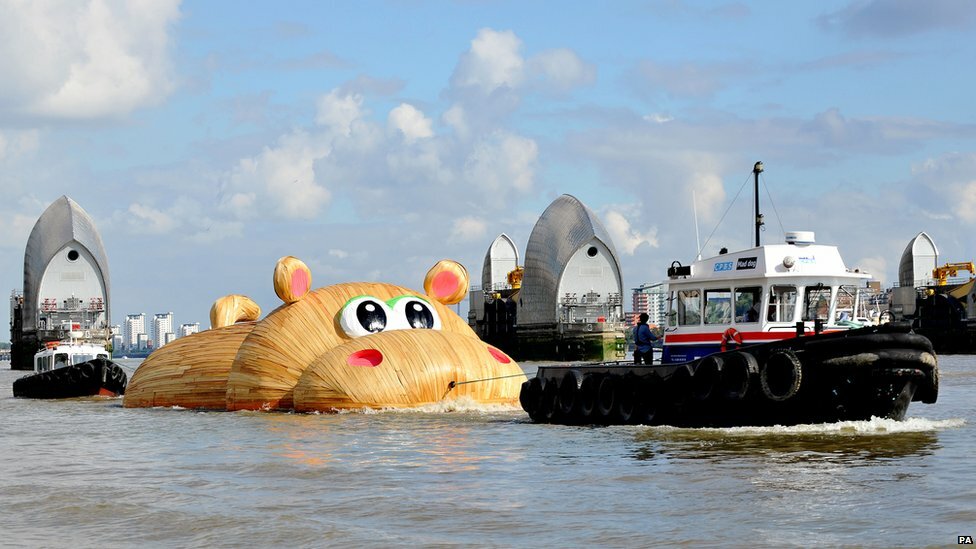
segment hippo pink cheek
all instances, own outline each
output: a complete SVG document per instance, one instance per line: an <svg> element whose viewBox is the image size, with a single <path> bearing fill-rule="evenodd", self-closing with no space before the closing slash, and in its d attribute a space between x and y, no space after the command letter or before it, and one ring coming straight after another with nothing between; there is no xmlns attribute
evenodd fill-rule
<svg viewBox="0 0 976 549"><path fill-rule="evenodd" d="M489 346L488 348L489 352L498 363L507 364L511 362L511 360L506 354L495 348Z"/></svg>
<svg viewBox="0 0 976 549"><path fill-rule="evenodd" d="M377 367L383 360L383 356L380 351L373 349L364 349L350 354L347 358L347 364L352 366L371 367Z"/></svg>

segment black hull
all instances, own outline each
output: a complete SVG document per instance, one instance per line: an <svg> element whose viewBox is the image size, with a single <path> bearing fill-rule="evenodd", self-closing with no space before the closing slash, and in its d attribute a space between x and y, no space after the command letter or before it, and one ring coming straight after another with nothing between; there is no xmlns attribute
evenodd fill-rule
<svg viewBox="0 0 976 549"><path fill-rule="evenodd" d="M617 363L540 367L536 377L523 384L519 402L534 422L564 424L663 424L686 427L709 427L787 425L869 419L875 417L903 420L911 401L935 403L938 393L938 365L930 340L910 332L910 325L890 325L789 339L779 342L750 346L681 364L645 366Z"/></svg>
<svg viewBox="0 0 976 549"><path fill-rule="evenodd" d="M124 394L127 383L127 377L123 369L117 364L109 360L99 358L87 362L27 376L13 381L13 397L24 398L51 399L69 398L100 395L107 396L116 396Z"/></svg>

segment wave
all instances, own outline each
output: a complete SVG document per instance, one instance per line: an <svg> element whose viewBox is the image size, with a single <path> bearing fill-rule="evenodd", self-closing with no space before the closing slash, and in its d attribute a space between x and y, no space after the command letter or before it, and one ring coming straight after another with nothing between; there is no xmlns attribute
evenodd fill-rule
<svg viewBox="0 0 976 549"><path fill-rule="evenodd" d="M789 426L778 425L762 427L692 428L683 428L668 426L645 427L648 430L662 433L671 432L690 432L748 436L765 435L803 435L810 434L863 435L883 435L901 433L928 433L966 426L966 419L956 418L936 420L923 418L909 418L900 421L891 419L873 417L868 420L844 421L832 423L804 424Z"/></svg>

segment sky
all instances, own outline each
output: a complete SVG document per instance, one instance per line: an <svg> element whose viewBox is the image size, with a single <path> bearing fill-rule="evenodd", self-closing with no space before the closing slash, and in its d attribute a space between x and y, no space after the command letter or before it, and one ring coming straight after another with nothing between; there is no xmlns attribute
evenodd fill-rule
<svg viewBox="0 0 976 549"><path fill-rule="evenodd" d="M574 194L598 215L614 239L626 288L663 280L670 262L750 246L753 236L751 173L754 162L763 161L764 242L781 242L785 231L813 230L819 243L838 245L849 267L869 271L886 286L896 282L900 253L920 230L933 236L943 262L976 259L976 40L976 3L969 0L861 0L718 2L671 0L597 2L449 1L267 2L143 0L0 1L0 287L21 289L25 244L38 215L62 194L72 197L96 220L109 258L113 324L129 313L173 312L175 323L208 323L213 300L232 292L251 296L267 313L279 305L271 280L277 258L292 254L310 265L314 287L350 281L383 281L421 290L425 272L441 258L456 259L478 278L486 251L497 234L508 233L523 253L533 225L548 205L561 194ZM3 306L0 321L9 325L9 309Z"/></svg>

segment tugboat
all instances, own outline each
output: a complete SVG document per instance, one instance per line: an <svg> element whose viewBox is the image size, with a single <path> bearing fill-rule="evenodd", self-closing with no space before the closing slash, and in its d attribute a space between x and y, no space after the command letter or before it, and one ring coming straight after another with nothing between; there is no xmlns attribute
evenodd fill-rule
<svg viewBox="0 0 976 549"><path fill-rule="evenodd" d="M813 232L787 232L785 244L761 245L759 234L763 221L759 213L758 190L762 162L754 164L756 207L756 247L698 260L686 266L674 261L668 271L668 305L661 363L643 366L619 362L548 366L539 367L536 377L522 384L519 402L534 422L566 424L664 424L689 427L793 424L881 418L904 419L910 402L934 403L937 399L939 376L936 355L928 338L912 333L909 323L862 326L848 319L850 309L856 319L860 290L870 275L846 267L836 247L816 244Z"/></svg>
<svg viewBox="0 0 976 549"><path fill-rule="evenodd" d="M121 367L109 359L109 354L104 347L90 342L73 340L49 342L44 349L34 355L34 374L13 381L13 397L46 399L69 398L89 396L101 396L112 397L124 394L127 383L127 376Z"/></svg>

